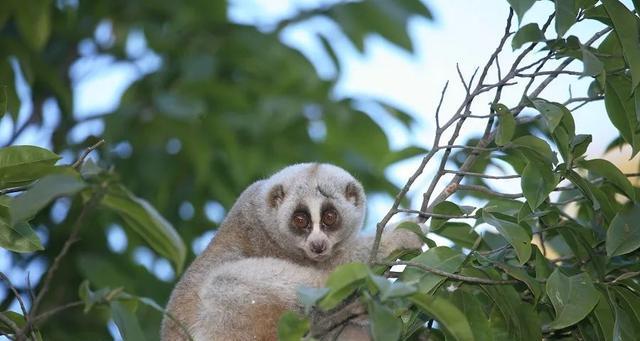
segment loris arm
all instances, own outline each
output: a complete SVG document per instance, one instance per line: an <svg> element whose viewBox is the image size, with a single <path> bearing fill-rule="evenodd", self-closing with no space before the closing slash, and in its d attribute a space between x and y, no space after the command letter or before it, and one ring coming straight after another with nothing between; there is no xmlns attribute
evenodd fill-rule
<svg viewBox="0 0 640 341"><path fill-rule="evenodd" d="M378 251L378 258L383 258L389 255L396 250L407 249L420 249L423 243L419 236L409 230L403 229L396 229L396 226L387 226L383 233ZM345 249L337 261L340 264L352 262L364 262L368 261L375 237L373 234L368 236L357 236L355 240L350 245L345 245Z"/></svg>

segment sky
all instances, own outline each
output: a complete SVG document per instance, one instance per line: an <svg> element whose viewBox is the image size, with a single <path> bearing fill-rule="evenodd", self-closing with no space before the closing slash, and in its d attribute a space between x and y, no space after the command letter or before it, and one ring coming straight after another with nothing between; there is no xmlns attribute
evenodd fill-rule
<svg viewBox="0 0 640 341"><path fill-rule="evenodd" d="M503 0L467 0L463 1L435 0L427 3L435 18L434 22L415 17L407 24L416 50L412 55L376 36L366 38L364 55L358 52L328 19L318 18L286 28L281 35L282 41L304 53L313 63L320 77L333 77L337 72L316 37L318 33L333 37L330 42L340 49L339 56L343 71L333 92L335 98L356 97L373 118L381 122L393 149L415 144L430 148L435 127L433 116L443 85L450 81L442 112L443 120L454 111L464 94L456 73L457 63L467 79L476 67L483 66L502 34L508 12L507 2ZM123 92L138 78L161 67L161 58L147 48L143 32L134 32L128 39L127 51L135 62L115 62L111 56L95 55L96 43L88 41L78 46L82 59L72 67L71 74L74 84L75 115L79 118L96 117L113 111L118 105ZM268 32L278 20L292 16L300 9L309 9L320 3L326 4L336 2L324 0L231 0L228 15L235 22L255 25ZM576 113L576 132L597 135L588 151L590 155L602 155L606 145L618 134L607 118L602 102L585 106ZM45 107L43 128L29 130L17 140L15 144L32 144L47 147L44 137L52 133L59 119L58 108L52 103ZM384 113L366 100L375 99L393 104L413 115L417 122L410 130L384 118ZM165 281L173 277L169 264L155 258L150 250L142 247L135 258ZM393 165L386 175L399 186L412 174L419 162L418 157ZM368 225L372 226L391 206L391 197L373 194L369 201ZM78 126L71 134L71 142L81 141L89 134L99 135L105 127L100 119L92 119ZM560 76L557 82L542 93L542 97L561 102L567 99L569 90L566 85L567 76ZM538 1L520 25L548 16L553 9L552 1ZM578 36L583 42L603 26L597 22L587 21L574 26L568 33ZM108 229L108 237L114 251L122 249L126 238L120 227L114 225ZM416 198L425 189L434 172L427 170L409 194ZM108 43L110 26L105 23L95 31L97 44ZM585 96L590 78L571 83L574 96ZM520 84L507 89L503 98L504 103L517 104ZM13 124L7 116L0 121L0 143L6 140ZM459 141L478 134L485 126L469 123ZM472 109L476 114L486 114L490 97L478 99ZM206 211L219 220L225 211L213 201ZM508 44L500 60L506 68L515 56ZM192 246L194 250L201 251L213 234L209 232ZM24 120L31 109L29 101L23 101L19 121ZM40 275L44 264L35 262L29 271ZM18 93L21 98L28 98L28 88L21 86ZM0 270L5 271L10 265L4 264L0 249ZM582 71L576 62L569 69ZM555 32L551 29L546 38L556 37ZM510 183L501 185L508 192ZM25 278L20 274L14 274L14 278ZM73 155L65 155L67 163ZM63 200L60 209L64 212L65 205ZM43 239L47 234L41 231Z"/></svg>

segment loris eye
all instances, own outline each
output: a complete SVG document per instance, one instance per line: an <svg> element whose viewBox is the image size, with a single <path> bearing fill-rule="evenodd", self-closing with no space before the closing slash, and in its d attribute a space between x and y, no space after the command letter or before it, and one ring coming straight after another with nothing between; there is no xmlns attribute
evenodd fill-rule
<svg viewBox="0 0 640 341"><path fill-rule="evenodd" d="M308 227L309 221L308 216L304 213L295 213L292 218L293 225L298 228L303 229Z"/></svg>
<svg viewBox="0 0 640 341"><path fill-rule="evenodd" d="M327 226L331 226L335 224L338 218L337 213L335 210L329 209L324 212L322 216L322 223Z"/></svg>

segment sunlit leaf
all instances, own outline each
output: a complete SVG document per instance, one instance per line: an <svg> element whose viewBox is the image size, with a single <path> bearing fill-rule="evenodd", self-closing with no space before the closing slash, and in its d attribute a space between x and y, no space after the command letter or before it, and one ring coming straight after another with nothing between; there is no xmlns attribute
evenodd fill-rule
<svg viewBox="0 0 640 341"><path fill-rule="evenodd" d="M468 340L475 340L469 322L463 313L451 302L441 297L423 294L415 294L410 297L410 301L420 309L432 317L449 332L454 339L459 341Z"/></svg>
<svg viewBox="0 0 640 341"><path fill-rule="evenodd" d="M298 341L303 339L303 337L307 332L309 330L310 324L308 320L299 316L295 312L288 311L283 314L280 318L277 331L278 335L278 340L283 341Z"/></svg>
<svg viewBox="0 0 640 341"><path fill-rule="evenodd" d="M326 310L331 309L338 305L343 300L352 294L354 290L358 287L369 274L367 267L361 263L349 263L337 267L330 275L325 286L331 290L320 301L318 305L321 309Z"/></svg>
<svg viewBox="0 0 640 341"><path fill-rule="evenodd" d="M522 18L527 11L532 7L536 0L507 0L517 15L519 23L520 22L522 22Z"/></svg>
<svg viewBox="0 0 640 341"><path fill-rule="evenodd" d="M137 197L131 193L122 185L111 185L100 204L118 213L125 223L130 228L148 243L157 252L161 255L171 260L176 268L176 272L180 273L186 256L186 249L182 240L173 227L165 218L161 216L157 210L146 201Z"/></svg>
<svg viewBox="0 0 640 341"><path fill-rule="evenodd" d="M26 191L14 198L11 202L9 208L9 214L11 218L11 224L29 220L33 216L47 205L54 199L61 196L73 195L85 187L85 183L77 176L64 174L54 174L46 176L38 181Z"/></svg>
<svg viewBox="0 0 640 341"><path fill-rule="evenodd" d="M426 265L426 266L451 273L457 272L464 261L464 255L460 252L444 246L439 246L428 250L411 260L414 262ZM407 284L417 284L419 292L429 292L446 280L446 278L414 267L407 267L400 276L400 279Z"/></svg>
<svg viewBox="0 0 640 341"><path fill-rule="evenodd" d="M37 179L50 171L52 167L60 157L56 154L46 149L34 146L11 146L0 149L0 188L4 188L24 185Z"/></svg>

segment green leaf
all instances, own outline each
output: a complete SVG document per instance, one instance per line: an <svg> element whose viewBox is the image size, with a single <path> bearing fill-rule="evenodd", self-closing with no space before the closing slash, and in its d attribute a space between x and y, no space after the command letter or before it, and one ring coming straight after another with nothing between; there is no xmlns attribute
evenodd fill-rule
<svg viewBox="0 0 640 341"><path fill-rule="evenodd" d="M590 51L588 47L584 46L581 46L582 57L583 67L583 75L596 76L601 73L604 69L604 63Z"/></svg>
<svg viewBox="0 0 640 341"><path fill-rule="evenodd" d="M52 7L50 0L27 0L22 5L17 6L15 14L18 30L30 47L36 50L41 50L47 42L51 32L51 18L50 11Z"/></svg>
<svg viewBox="0 0 640 341"><path fill-rule="evenodd" d="M379 291L379 296L381 301L383 302L390 298L401 297L407 296L413 293L417 290L415 286L404 283L400 281L391 282L385 277L371 274L370 277L373 282Z"/></svg>
<svg viewBox="0 0 640 341"><path fill-rule="evenodd" d="M555 26L558 37L562 37L576 21L577 17L577 10L574 0L555 0L556 15Z"/></svg>
<svg viewBox="0 0 640 341"><path fill-rule="evenodd" d="M640 248L640 224L637 223L640 221L640 205L637 204L626 208L614 217L607 231L606 242L606 249L608 257L613 257L619 255L626 254Z"/></svg>
<svg viewBox="0 0 640 341"><path fill-rule="evenodd" d="M102 200L101 205L114 211L119 214L126 224L126 226L130 228L147 242L156 252L172 261L176 269L176 273L180 273L186 256L186 249L184 243L171 224L157 212L157 210L146 201L137 197L131 193L122 185L111 185Z"/></svg>
<svg viewBox="0 0 640 341"><path fill-rule="evenodd" d="M140 326L136 315L132 312L122 303L118 301L112 301L110 304L112 317L124 341L141 341L146 340Z"/></svg>
<svg viewBox="0 0 640 341"><path fill-rule="evenodd" d="M556 318L550 323L549 328L554 329L561 329L572 325L580 321L588 315L594 308L598 302L599 298L599 292L594 288L592 281L586 273L582 273L570 277L563 275L557 267L546 282L546 292L556 312Z"/></svg>
<svg viewBox="0 0 640 341"><path fill-rule="evenodd" d="M557 184L557 180L554 175L550 165L543 163L529 162L523 171L521 178L521 186L525 197L531 209L534 210L546 200Z"/></svg>
<svg viewBox="0 0 640 341"><path fill-rule="evenodd" d="M39 178L50 171L52 167L60 157L56 154L46 149L34 146L8 146L10 147L0 148L0 189L25 185Z"/></svg>
<svg viewBox="0 0 640 341"><path fill-rule="evenodd" d="M422 230L419 224L409 221L404 221L394 228L397 229L405 229L412 232L418 236L425 244L428 244L432 242L430 241Z"/></svg>
<svg viewBox="0 0 640 341"><path fill-rule="evenodd" d="M433 213L447 215L455 216L459 216L464 214L463 210L456 204L452 202L448 201L442 201L436 205L433 209ZM449 218L432 218L430 226L432 231L437 231Z"/></svg>
<svg viewBox="0 0 640 341"><path fill-rule="evenodd" d="M0 120L8 110L8 97L7 86L5 85L0 85Z"/></svg>
<svg viewBox="0 0 640 341"><path fill-rule="evenodd" d="M489 341L493 340L488 318L483 310L483 306L476 296L461 290L456 290L452 295L452 300L466 317L474 335L474 339L480 341Z"/></svg>
<svg viewBox="0 0 640 341"><path fill-rule="evenodd" d="M608 161L603 159L595 159L591 160L586 160L579 163L579 166L585 168L591 172L603 177L625 193L627 197L634 201L636 200L634 188L628 179L615 165Z"/></svg>
<svg viewBox="0 0 640 341"><path fill-rule="evenodd" d="M542 298L543 294L543 289L541 284L537 280L532 277L522 268L517 267L504 263L496 263L496 266L512 277L513 277L525 283L530 290L534 297L534 306Z"/></svg>
<svg viewBox="0 0 640 341"><path fill-rule="evenodd" d="M601 292L599 292L599 300L592 313L599 328L606 341L612 340L613 331L614 325L614 314L606 296Z"/></svg>
<svg viewBox="0 0 640 341"><path fill-rule="evenodd" d="M512 46L513 50L520 48L523 44L531 42L539 42L544 40L544 36L537 23L531 23L521 27L518 31L517 31L512 40Z"/></svg>
<svg viewBox="0 0 640 341"><path fill-rule="evenodd" d="M297 288L297 293L298 301L301 303L305 310L305 314L309 314L312 307L331 290L327 288L303 287Z"/></svg>
<svg viewBox="0 0 640 341"><path fill-rule="evenodd" d="M498 146L502 146L506 144L511 141L515 132L516 123L515 119L509 109L505 105L501 104L496 104L493 109L498 113L499 117L499 126L498 126L495 138L495 142Z"/></svg>
<svg viewBox="0 0 640 341"><path fill-rule="evenodd" d="M567 108L561 104L553 102L550 102L543 99L538 98L531 100L534 106L542 115L548 127L550 132L553 132L562 120L565 114L571 115Z"/></svg>
<svg viewBox="0 0 640 341"><path fill-rule="evenodd" d="M637 340L637 334L636 329L634 324L636 323L630 314L622 309L619 304L614 303L615 319L613 334L613 340L619 341L632 340Z"/></svg>
<svg viewBox="0 0 640 341"><path fill-rule="evenodd" d="M535 136L531 135L526 135L515 139L511 143L511 145L522 148L527 151L533 152L534 154L542 159L542 161L550 163L550 164L554 162L554 156L552 150L547 142Z"/></svg>
<svg viewBox="0 0 640 341"><path fill-rule="evenodd" d="M24 222L20 222L14 225L9 224L5 219L0 217L0 247L16 252L23 253L36 251L44 249L38 236L32 229L28 223Z"/></svg>
<svg viewBox="0 0 640 341"><path fill-rule="evenodd" d="M622 76L608 75L606 79L605 98L605 105L607 112L612 124L618 129L624 140L632 146L633 152L633 156L640 151L640 138L635 130L638 125L635 112L635 104L631 94L632 90L631 83L627 78Z"/></svg>
<svg viewBox="0 0 640 341"><path fill-rule="evenodd" d="M402 321L397 317L393 313L389 308L373 300L372 300L369 305L368 311L371 324L371 328L373 339L379 341L394 341L399 339L402 331Z"/></svg>
<svg viewBox="0 0 640 341"><path fill-rule="evenodd" d="M330 289L330 290L322 300L318 304L321 309L328 310L335 307L346 298L352 294L369 274L368 268L363 263L349 263L337 267L330 275L326 283L326 287Z"/></svg>
<svg viewBox="0 0 640 341"><path fill-rule="evenodd" d="M532 7L536 0L507 0L517 15L519 23L520 22L522 22L522 18L527 11Z"/></svg>
<svg viewBox="0 0 640 341"><path fill-rule="evenodd" d="M516 223L509 221L506 216L499 213L489 212L485 209L482 214L485 222L495 227L506 240L513 246L519 260L520 264L526 263L529 259L531 255L531 237L522 226Z"/></svg>
<svg viewBox="0 0 640 341"><path fill-rule="evenodd" d="M583 155L586 151L589 145L592 141L592 135L588 134L580 134L575 136L571 142L570 147L572 151L574 159Z"/></svg>
<svg viewBox="0 0 640 341"><path fill-rule="evenodd" d="M19 328L23 328L26 324L26 321L23 315L13 311L4 311L0 313L0 314L4 316L15 323ZM16 332L8 325L3 322L5 321L0 320L0 335L12 335Z"/></svg>
<svg viewBox="0 0 640 341"><path fill-rule="evenodd" d="M479 236L469 224L457 222L447 222L435 233L452 241L458 246L471 249L475 242ZM480 244L483 245L486 247L486 244Z"/></svg>
<svg viewBox="0 0 640 341"><path fill-rule="evenodd" d="M302 340L304 336L307 332L309 330L310 324L308 320L299 316L295 312L287 311L281 316L278 324L278 328L277 332L279 341L297 341Z"/></svg>
<svg viewBox="0 0 640 341"><path fill-rule="evenodd" d="M62 174L54 174L46 176L39 180L30 188L16 197L11 202L9 209L9 213L12 225L23 221L27 221L56 198L62 196L72 195L86 187L85 183L77 176Z"/></svg>
<svg viewBox="0 0 640 341"><path fill-rule="evenodd" d="M457 272L464 261L465 257L461 252L452 249L448 247L441 246L432 248L412 259L413 262L419 263L437 269L451 273ZM425 293L431 291L447 279L446 278L414 267L407 267L400 276L400 280L409 285L418 285L418 290Z"/></svg>
<svg viewBox="0 0 640 341"><path fill-rule="evenodd" d="M408 299L414 304L414 305L436 320L442 327L447 330L454 340L464 341L465 340L475 340L469 322L463 313L452 303L448 300L442 297L422 294L415 294Z"/></svg>
<svg viewBox="0 0 640 341"><path fill-rule="evenodd" d="M631 70L632 80L633 83L631 91L624 95L631 95L632 91L637 87L640 82L640 44L637 43L640 39L637 26L636 16L625 6L619 0L601 0L604 6L613 23L614 28L622 46L624 56Z"/></svg>

